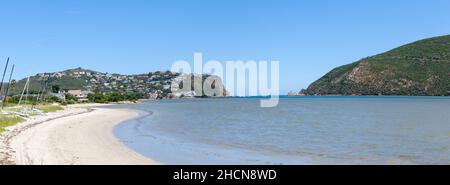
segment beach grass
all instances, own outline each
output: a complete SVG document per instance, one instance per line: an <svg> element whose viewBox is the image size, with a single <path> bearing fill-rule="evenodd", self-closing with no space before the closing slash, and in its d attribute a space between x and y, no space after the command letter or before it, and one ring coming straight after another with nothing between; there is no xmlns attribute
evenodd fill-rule
<svg viewBox="0 0 450 185"><path fill-rule="evenodd" d="M62 110L64 110L64 108L60 106L54 105L38 105L36 108L41 110L46 113L54 112Z"/></svg>
<svg viewBox="0 0 450 185"><path fill-rule="evenodd" d="M14 115L0 115L0 133L4 132L6 127L12 126L24 121L25 121L25 119Z"/></svg>
<svg viewBox="0 0 450 185"><path fill-rule="evenodd" d="M6 127L12 126L17 124L18 123L25 121L25 119L21 117L15 115L9 114L0 114L0 133L4 132ZM64 108L60 106L54 105L38 105L35 107L45 113L55 112L57 111L64 110ZM11 107L6 107L5 110L10 111L16 112L20 112L24 110L24 107L18 106L9 106ZM30 112L26 114L30 116L36 114L34 114Z"/></svg>

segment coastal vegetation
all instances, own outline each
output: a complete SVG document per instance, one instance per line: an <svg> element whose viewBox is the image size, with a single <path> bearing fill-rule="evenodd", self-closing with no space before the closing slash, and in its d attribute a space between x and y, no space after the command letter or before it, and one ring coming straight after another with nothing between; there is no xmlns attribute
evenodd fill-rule
<svg viewBox="0 0 450 185"><path fill-rule="evenodd" d="M96 103L104 103L119 102L130 101L134 102L138 100L141 96L141 95L133 93L119 93L115 92L117 93L107 93L103 94L99 93L93 94L95 93L88 94L88 98L89 102Z"/></svg>
<svg viewBox="0 0 450 185"><path fill-rule="evenodd" d="M65 109L61 106L55 105L39 105L35 107L37 108L36 109L40 110L46 113L54 112L62 110L63 110Z"/></svg>
<svg viewBox="0 0 450 185"><path fill-rule="evenodd" d="M366 58L350 64L335 68L324 76L309 86L307 90L301 93L312 95L398 95L421 96L446 96L450 95L450 35L445 36L436 37L411 43L381 54Z"/></svg>
<svg viewBox="0 0 450 185"><path fill-rule="evenodd" d="M61 106L57 105L51 105L44 103L38 104L34 104L30 102L26 104L25 103L20 105L14 104L9 104L1 110L0 119L0 133L4 132L6 127L14 126L15 125L21 122L22 122L26 121L26 117L36 115L42 113L48 113L60 111L65 109Z"/></svg>
<svg viewBox="0 0 450 185"><path fill-rule="evenodd" d="M9 115L1 114L0 117L0 133L4 132L6 127L12 126L18 123L25 121L25 119L15 115Z"/></svg>

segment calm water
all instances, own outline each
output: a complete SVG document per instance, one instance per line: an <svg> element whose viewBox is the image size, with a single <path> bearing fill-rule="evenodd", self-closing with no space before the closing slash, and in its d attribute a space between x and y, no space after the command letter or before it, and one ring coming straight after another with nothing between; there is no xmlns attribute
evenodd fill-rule
<svg viewBox="0 0 450 185"><path fill-rule="evenodd" d="M124 105L124 107L142 110L142 117L122 123L115 128L115 135L133 149L142 154L167 164L450 164L450 98L416 97L301 97L297 98L282 98L277 108L259 108L259 99L204 99L149 102L137 105Z"/></svg>

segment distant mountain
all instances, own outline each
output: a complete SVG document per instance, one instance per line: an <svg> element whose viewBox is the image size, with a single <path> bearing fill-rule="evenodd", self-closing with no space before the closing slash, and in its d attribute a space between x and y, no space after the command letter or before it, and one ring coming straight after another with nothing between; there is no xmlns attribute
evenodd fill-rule
<svg viewBox="0 0 450 185"><path fill-rule="evenodd" d="M172 82L182 83L183 77L180 73L176 73L168 71L160 71L143 74L131 75L111 74L80 68L72 69L59 72L41 73L30 77L30 89L39 91L43 89L46 80L47 84L47 90L51 91L52 86L58 86L61 90L66 89L77 89L95 92L97 91L102 92L118 92L137 93L144 96L149 93L155 93L159 94L159 98L168 98L174 95L171 91L171 86ZM25 78L17 82L12 92L19 93L22 91L27 79ZM224 87L220 78L217 85ZM186 93L194 97L195 93ZM209 75L203 75L204 80ZM192 75L197 77L199 75Z"/></svg>
<svg viewBox="0 0 450 185"><path fill-rule="evenodd" d="M330 72L309 86L305 93L312 95L414 95L437 96L450 95L450 35L421 40L392 50L385 53L366 58L354 63L335 68Z"/></svg>

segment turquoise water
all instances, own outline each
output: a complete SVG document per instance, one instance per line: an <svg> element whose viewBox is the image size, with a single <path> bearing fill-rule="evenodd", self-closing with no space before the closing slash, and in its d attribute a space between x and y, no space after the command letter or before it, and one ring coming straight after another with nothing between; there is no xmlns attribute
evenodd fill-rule
<svg viewBox="0 0 450 185"><path fill-rule="evenodd" d="M134 150L144 155L167 164L450 164L450 98L446 97L304 97L288 98L281 98L278 108L259 108L259 98L202 99L154 101L136 105L123 105L123 107L141 110L143 115L138 119L127 121L117 126L114 131L117 137Z"/></svg>

